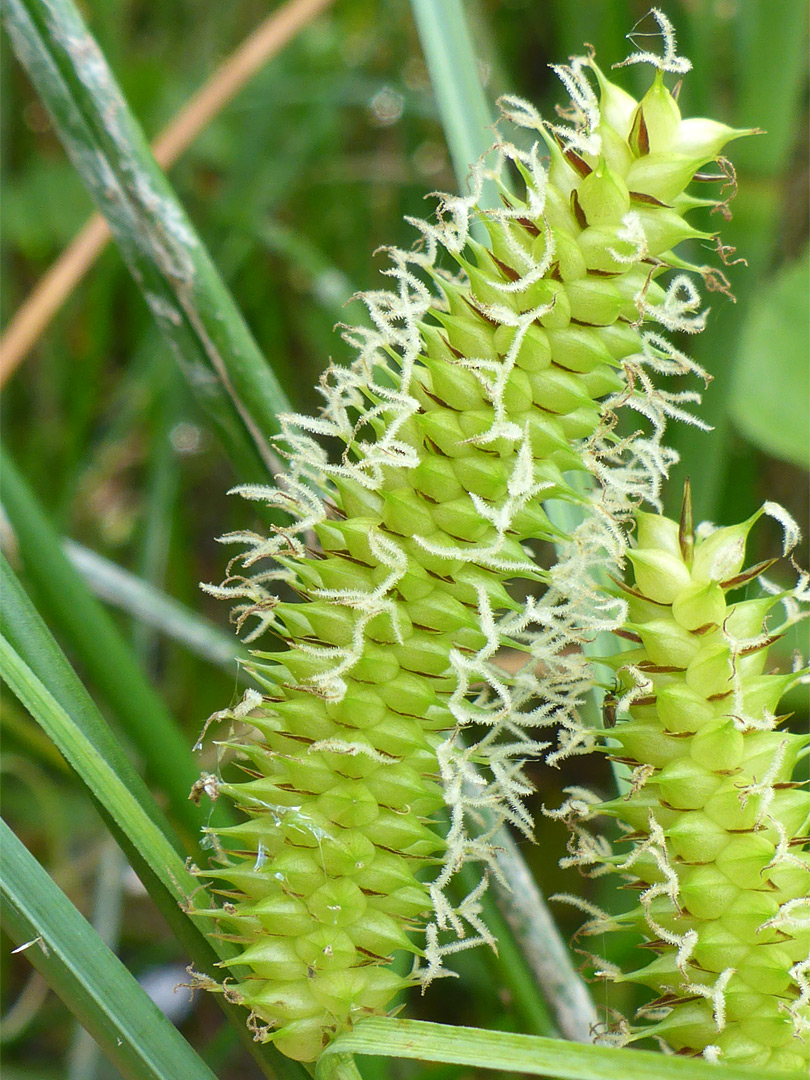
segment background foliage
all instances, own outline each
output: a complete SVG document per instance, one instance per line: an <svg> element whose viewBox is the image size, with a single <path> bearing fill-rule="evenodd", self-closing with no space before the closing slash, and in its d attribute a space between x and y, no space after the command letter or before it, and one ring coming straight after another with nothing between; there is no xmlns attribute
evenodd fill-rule
<svg viewBox="0 0 810 1080"><path fill-rule="evenodd" d="M346 302L354 290L377 286L378 245L412 243L403 215L425 213L424 192L456 188L409 6L394 0L341 0L270 63L215 121L171 173L174 185L295 407L317 407L313 386L328 359L348 359L333 324L360 314ZM691 474L699 515L722 523L743 518L766 497L782 501L803 525L808 522L808 291L806 11L802 0L672 0L662 5L678 28L681 49L696 65L682 87L682 110L769 132L733 146L740 188L723 235L750 264L728 270L738 304L714 293L709 331L685 344L716 377L703 412L719 430L711 437L689 428L676 434L684 463L669 491L673 511L684 474ZM73 537L225 627L228 612L199 593L197 582L221 580L227 556L213 537L255 523L251 506L224 493L238 479L194 402L115 249L107 250L2 395L3 438L59 535ZM102 930L137 978L181 982L186 959L170 930L110 845L104 825L55 749L30 723L14 697L3 694L2 709L4 816L62 889ZM185 0L87 0L82 9L147 134L157 131L267 12L262 0L223 4ZM45 112L3 39L1 121L6 163L2 221L5 248L0 305L4 322L89 214L91 201L68 161ZM562 94L547 66L592 42L605 65L626 55L625 33L649 7L645 0L483 0L469 5L488 96L517 91L550 115ZM17 1078L115 1076L106 1063L92 1062L66 1010L3 940L4 1075ZM207 716L237 695L234 670L216 667L134 619L114 616L190 746ZM454 1023L525 1029L490 976L487 957L475 952L458 961L464 979L413 1002L411 1014ZM255 1069L210 1000L200 999L177 1014L184 1032L221 1080L255 1076ZM540 820L538 848L527 854L546 893L580 885L555 867L565 841L559 830ZM63 634L63 643L104 710L110 705L109 690ZM391 1076L475 1076L468 1068L397 1063ZM22 578L43 615L57 627L59 599L25 573ZM553 802L555 790L582 777L537 770L544 801ZM609 780L596 763L586 765L588 783L605 786ZM769 555L778 538L763 528L759 558ZM797 694L795 724L807 728L807 704ZM17 569L14 539L6 529L4 545ZM561 909L560 920L570 933L577 919ZM363 1065L370 1078L384 1067Z"/></svg>

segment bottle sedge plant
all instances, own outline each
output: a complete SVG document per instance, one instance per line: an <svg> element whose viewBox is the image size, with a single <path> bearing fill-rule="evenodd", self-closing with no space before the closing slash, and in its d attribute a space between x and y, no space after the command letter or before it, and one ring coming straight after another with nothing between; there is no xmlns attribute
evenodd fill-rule
<svg viewBox="0 0 810 1080"><path fill-rule="evenodd" d="M220 745L224 775L204 774L192 794L234 802L244 820L212 831L213 865L196 871L211 895L194 910L240 948L219 982L200 982L246 1007L253 1032L299 1061L314 1062L331 1039L363 1017L386 1012L398 990L441 976L447 955L491 939L479 903L494 865L493 828L482 829L480 811L531 836L524 762L545 753L552 763L601 744L579 715L595 677L584 647L604 630L630 634L638 649L617 661L625 718L607 735L636 769L628 795L600 805L577 789L558 815L574 822L577 863L631 874L647 885L638 910L586 926L632 925L660 955L634 978L659 992L652 1026L612 1025L613 1042L653 1033L675 1050L743 1062L788 1064L806 1060L807 992L807 863L799 842L808 802L790 783L790 770L806 740L778 733L777 696L798 677L761 674L769 638L762 621L784 594L727 605L726 593L757 576L740 574L744 527L692 541L691 525L636 511L645 502L655 507L674 453L663 442L667 418L685 419L696 392L660 389L657 376L703 374L660 330L699 331L704 318L691 272L714 288L726 288L722 272L690 264L672 250L684 240L714 241L686 220L690 209L721 204L686 191L694 177L742 132L707 119L683 119L663 76L688 71L665 16L655 10L665 54L635 53L627 62L652 62L653 82L640 102L605 77L590 54L556 70L572 99L564 122L547 123L523 100L502 99L502 116L537 139L528 151L501 140L474 171L470 197L441 196L434 221L413 221L421 240L412 251L390 250L392 290L363 294L371 325L344 329L358 359L323 376L320 415L286 417L282 447L290 466L276 486L237 489L289 516L269 537L244 532L224 538L245 548L214 595L235 599L238 625L255 618L247 642L269 631L284 643L276 652L256 651L249 670L261 688L214 718L233 722ZM625 821L633 854L616 856L586 832L582 821L600 812ZM577 506L582 521L569 531L553 524L543 506L548 499ZM605 589L627 554L636 570L636 585ZM480 883L465 896L456 875L470 859L480 864ZM483 183L496 184L503 206L479 210ZM554 543L557 561L546 570L536 560L539 542ZM498 663L504 646L526 659L514 673ZM470 236L475 220L485 226L488 244ZM536 734L554 728L553 745Z"/></svg>

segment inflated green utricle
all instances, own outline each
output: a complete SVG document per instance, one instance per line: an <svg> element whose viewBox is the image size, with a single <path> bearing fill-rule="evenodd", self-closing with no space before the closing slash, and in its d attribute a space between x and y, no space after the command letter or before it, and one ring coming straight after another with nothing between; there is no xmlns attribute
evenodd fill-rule
<svg viewBox="0 0 810 1080"><path fill-rule="evenodd" d="M204 781L201 789L232 801L245 813L243 824L217 830L218 864L201 872L223 904L214 914L220 931L241 950L227 965L223 989L251 1011L257 1031L291 1057L313 1061L333 1034L366 1015L385 1011L400 988L432 978L451 939L484 940L475 893L463 900L446 888L467 856L487 859L487 847L468 838L468 815L479 801L519 825L524 760L543 749L530 732L535 720L572 718L591 673L576 660L592 628L608 628L612 615L587 582L621 542L612 523L658 484L667 458L656 450L667 408L640 369L686 372L688 364L643 322L677 325L681 284L665 292L654 280L667 268L686 265L669 251L680 240L703 237L683 217L698 201L683 193L693 174L739 132L705 121L683 121L659 73L640 104L596 73L602 105L580 66L575 74L594 106L580 130L537 129L550 160L502 146L524 178L522 194L504 193L504 209L482 213L490 245L469 240L473 201L447 197L436 223L421 223L423 248L392 254L395 291L366 294L372 326L346 332L359 354L355 365L326 374L322 415L286 419L289 476L275 489L244 489L287 513L293 521L268 538L243 533L230 539L248 548L241 562L254 576L235 576L216 592L241 599L240 616L253 616L285 641L285 651L258 654L252 671L264 691L235 711L237 723L226 745L244 772ZM551 526L541 503L548 498L590 504L565 478L582 470L599 471L591 525L573 540ZM656 426L637 456L631 438L618 445L612 416L626 401L652 416ZM564 575L537 569L528 541L552 541L570 549ZM503 644L524 650L528 663L511 675L492 659ZM550 597L546 607L505 586L518 578ZM508 115L531 128L532 111L512 100ZM344 448L331 461L317 441L324 434ZM415 965L391 966L392 958L410 953ZM456 262L458 277L437 268L441 248L444 266Z"/></svg>
<svg viewBox="0 0 810 1080"><path fill-rule="evenodd" d="M608 813L632 832L606 864L641 888L641 904L613 922L642 934L651 960L616 980L638 982L654 992L657 998L640 1012L647 1022L633 1029L633 1039L655 1034L677 1051L761 1068L763 1077L780 1068L805 1074L810 1064L810 852L807 845L810 793L794 776L797 759L810 743L810 735L790 733L778 711L781 696L807 673L770 671L767 649L796 616L795 597L782 609L788 594L755 590L762 568L743 570L746 537L757 517L693 541L689 524L643 513L637 516L637 546L628 553L636 582L626 590L630 620L625 628L641 642L637 649L614 658L628 710L608 733L613 752L637 771L633 793L592 808L593 817ZM597 918L585 932L602 932Z"/></svg>

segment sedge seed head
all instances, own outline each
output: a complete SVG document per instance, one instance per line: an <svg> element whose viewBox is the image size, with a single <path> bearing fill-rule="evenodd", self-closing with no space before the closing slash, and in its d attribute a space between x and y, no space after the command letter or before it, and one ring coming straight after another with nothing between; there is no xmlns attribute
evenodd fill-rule
<svg viewBox="0 0 810 1080"><path fill-rule="evenodd" d="M501 139L474 171L470 195L441 197L435 219L413 222L422 240L413 251L390 250L389 289L363 294L367 324L343 329L355 363L324 373L320 414L282 418L288 472L273 485L238 489L287 516L269 538L243 532L223 539L242 548L225 583L209 591L236 602L235 617L253 643L269 630L286 648L256 653L251 672L261 690L218 718L234 725L226 743L231 760L215 789L243 812L243 823L215 831L216 859L205 871L220 932L240 944L222 989L250 1010L254 1032L294 1058L312 1062L334 1034L366 1015L384 1012L399 989L436 978L447 955L493 938L480 919L480 897L496 857L488 835L478 836L481 807L530 836L525 762L547 750L542 728L561 727L551 761L592 748L596 737L579 722L579 704L593 681L582 643L625 622L627 604L600 591L596 579L617 569L627 548L624 525L639 502L655 506L673 455L663 440L668 418L688 419L693 393L659 388L660 376L701 373L659 330L698 330L704 317L689 270L712 281L705 267L689 267L669 249L695 234L677 202L695 172L738 132L683 120L659 74L641 103L606 79L589 56L555 69L571 96L571 123L548 123L522 100L502 99L503 120L537 133L528 151ZM674 552L643 554L634 555L641 584L649 577L655 603L671 604L691 577ZM549 499L579 507L583 521L574 527L552 523L542 504ZM451 887L464 861L480 863L479 883L460 901ZM658 632L656 649L688 637L694 612L684 603L685 620ZM495 181L504 195L501 209L479 210L483 183ZM532 543L555 542L558 559L548 570L537 567ZM679 70L670 25L662 18L666 71ZM527 663L510 672L498 660L504 645L524 651ZM390 959L404 952L412 958L410 974L395 974ZM486 225L488 246L470 238L472 222ZM589 474L593 488L583 494L570 472ZM621 411L630 409L634 435L621 434ZM342 447L336 459L326 454L324 437ZM522 177L519 192L506 187L511 172ZM668 284L656 280L671 267L678 272Z"/></svg>

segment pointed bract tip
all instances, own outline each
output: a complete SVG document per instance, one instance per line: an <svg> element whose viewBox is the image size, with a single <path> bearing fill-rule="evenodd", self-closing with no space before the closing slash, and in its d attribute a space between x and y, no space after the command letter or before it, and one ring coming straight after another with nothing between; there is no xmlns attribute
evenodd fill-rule
<svg viewBox="0 0 810 1080"><path fill-rule="evenodd" d="M687 566L691 568L694 543L694 534L693 515L690 478L688 476L684 482L684 492L680 518L678 538L683 561Z"/></svg>

